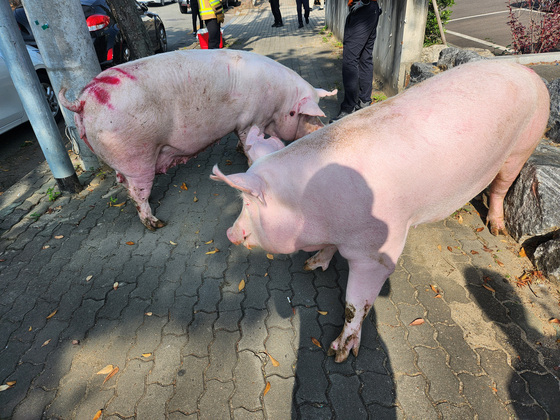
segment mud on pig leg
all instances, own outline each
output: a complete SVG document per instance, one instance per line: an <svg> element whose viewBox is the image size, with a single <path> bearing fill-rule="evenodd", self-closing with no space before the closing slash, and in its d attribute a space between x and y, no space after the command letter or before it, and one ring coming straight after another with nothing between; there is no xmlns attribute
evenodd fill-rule
<svg viewBox="0 0 560 420"><path fill-rule="evenodd" d="M149 203L149 198L155 174L151 174L151 176L140 178L126 177L117 171L117 180L123 183L128 192L129 197L134 201L141 221L149 230L154 231L159 228L166 226L166 223L156 218L152 213Z"/></svg>

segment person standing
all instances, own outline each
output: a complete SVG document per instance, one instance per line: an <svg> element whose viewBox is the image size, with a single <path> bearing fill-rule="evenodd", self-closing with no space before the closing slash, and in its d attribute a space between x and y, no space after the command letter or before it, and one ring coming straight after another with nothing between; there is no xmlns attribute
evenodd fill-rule
<svg viewBox="0 0 560 420"><path fill-rule="evenodd" d="M296 4L298 19L299 24L298 28L303 28L302 10L302 6L304 10L304 15L306 24L309 24L309 15L310 13L309 0L296 0Z"/></svg>
<svg viewBox="0 0 560 420"><path fill-rule="evenodd" d="M280 11L279 0L269 0L270 2L271 10L275 21L272 27L282 27L283 25L281 13Z"/></svg>
<svg viewBox="0 0 560 420"><path fill-rule="evenodd" d="M348 0L349 13L345 23L343 46L342 74L344 91L344 99L341 104L340 113L329 122L338 120L350 114L371 104L373 73L373 50L378 22L381 11L376 0Z"/></svg>
<svg viewBox="0 0 560 420"><path fill-rule="evenodd" d="M200 15L198 0L191 0L191 10L193 26L193 34L196 38L197 34L197 21L200 20L200 28L201 30L204 26L203 21Z"/></svg>
<svg viewBox="0 0 560 420"><path fill-rule="evenodd" d="M220 25L224 20L224 15L221 0L198 0L199 11L201 18L205 23L208 30L209 37L208 44L208 49L219 49L221 36Z"/></svg>

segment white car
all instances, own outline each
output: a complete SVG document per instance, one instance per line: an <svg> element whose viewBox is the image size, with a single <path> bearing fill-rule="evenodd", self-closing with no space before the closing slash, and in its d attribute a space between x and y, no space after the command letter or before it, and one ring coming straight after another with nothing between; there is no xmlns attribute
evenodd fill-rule
<svg viewBox="0 0 560 420"><path fill-rule="evenodd" d="M166 2L167 1L171 1L169 2L173 3L177 0L136 0L140 3L150 4L155 3L161 5L159 6L164 6Z"/></svg>
<svg viewBox="0 0 560 420"><path fill-rule="evenodd" d="M0 107L0 135L11 129L29 120L28 119L18 94L16 90L3 57L0 52L0 90L1 94ZM41 84L43 88L54 118L58 122L62 119L62 114L58 103L57 96L52 87L47 74L45 66L37 48L26 46Z"/></svg>

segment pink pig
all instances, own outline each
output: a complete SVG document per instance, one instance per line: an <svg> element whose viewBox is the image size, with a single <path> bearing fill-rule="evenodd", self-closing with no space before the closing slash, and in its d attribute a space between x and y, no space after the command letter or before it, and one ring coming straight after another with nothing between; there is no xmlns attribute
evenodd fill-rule
<svg viewBox="0 0 560 420"><path fill-rule="evenodd" d="M390 99L362 110L305 137L276 152L260 157L246 173L224 176L215 165L213 179L223 181L243 192L243 206L240 216L226 234L233 243L261 247L272 253L291 253L298 250L319 251L306 262L306 269L326 268L337 249L348 261L349 266L344 327L340 335L330 346L329 355L336 355L336 362L345 361L351 349L357 357L361 335L361 326L382 286L392 272L403 249L409 228L418 224L434 222L446 217L489 185L490 201L488 216L492 233L504 232L503 201L505 194L539 141L547 123L549 111L549 96L546 86L534 72L520 65L493 61L479 61L460 66L436 76Z"/></svg>
<svg viewBox="0 0 560 420"><path fill-rule="evenodd" d="M65 98L66 89L60 89L59 98L62 105L74 112L76 125L84 142L117 173L117 179L125 185L130 196L135 201L142 223L152 231L166 225L153 215L148 201L155 174L164 173L171 167L186 161L230 133L236 131L244 147L249 129L254 126L264 133L288 141L293 141L323 126L318 117L325 116L317 104L320 97L333 95L337 93L314 88L293 71L267 57L249 52L230 50L188 50L157 55L111 68L101 73L88 84L73 103Z"/></svg>

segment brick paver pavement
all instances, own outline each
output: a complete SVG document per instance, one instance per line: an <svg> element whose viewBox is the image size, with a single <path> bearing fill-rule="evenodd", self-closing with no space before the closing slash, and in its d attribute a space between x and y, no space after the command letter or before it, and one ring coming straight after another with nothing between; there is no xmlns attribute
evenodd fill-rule
<svg viewBox="0 0 560 420"><path fill-rule="evenodd" d="M247 170L246 159L235 151L236 138L232 135L186 164L157 177L150 200L157 216L169 224L155 233L146 231L111 170L84 177L87 187L80 195L48 202L47 189L56 185L44 164L0 197L0 384L17 381L13 387L0 393L0 418L19 420L48 419L92 419L100 409L104 419L172 420L187 419L560 419L559 327L548 319L560 318L557 289L544 280L533 282L531 286L517 287L514 279L530 268L527 258L518 257L519 245L509 239L491 237L478 213L483 207L476 200L445 221L412 229L402 257L364 324L359 356L337 365L325 350L343 326L344 293L349 267L338 254L326 272L305 272L302 264L310 254L304 252L267 258L266 252L232 245L225 235L241 208L235 190L208 178L215 163L227 174ZM314 86L329 89L341 86L340 51L319 31L324 24L324 11L313 10L310 25L298 31L294 4L281 2L285 26L276 30L267 4L243 11L224 31L230 47L264 53L295 70ZM337 101L327 98L320 103L329 118L338 113ZM119 369L107 382L98 372L109 364ZM422 325L410 326L417 317L425 319Z"/></svg>

